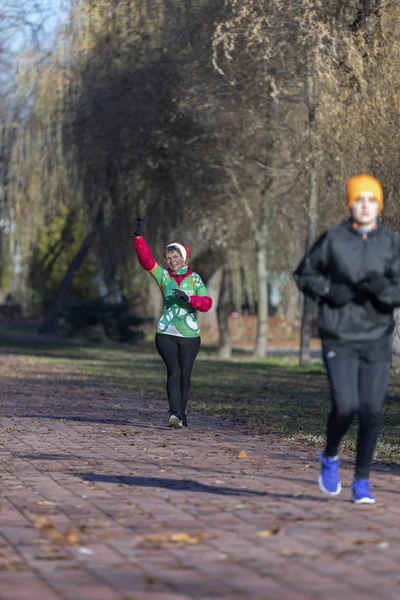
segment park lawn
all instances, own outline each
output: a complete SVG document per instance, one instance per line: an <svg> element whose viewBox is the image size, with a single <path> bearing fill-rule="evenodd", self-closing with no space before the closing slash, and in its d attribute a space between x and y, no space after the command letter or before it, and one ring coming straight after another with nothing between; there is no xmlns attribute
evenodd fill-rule
<svg viewBox="0 0 400 600"><path fill-rule="evenodd" d="M321 361L315 361L307 368L298 367L295 358L274 358L256 359L248 353L236 351L232 361L219 361L215 349L203 348L193 370L190 409L200 412L234 418L256 433L278 433L287 438L303 439L318 446L322 446L326 418L329 407L329 393L324 369ZM166 399L165 380L165 367L155 350L153 342L147 341L135 346L112 345L104 343L100 345L80 345L55 338L51 340L35 335L14 335L4 331L0 336L0 351L26 355L38 362L41 368L79 374L79 378L98 379L106 383L130 388L140 395ZM392 374L390 389L383 409L383 429L377 453L377 459L400 464L400 376ZM346 439L346 449L354 449L356 430L354 426Z"/></svg>

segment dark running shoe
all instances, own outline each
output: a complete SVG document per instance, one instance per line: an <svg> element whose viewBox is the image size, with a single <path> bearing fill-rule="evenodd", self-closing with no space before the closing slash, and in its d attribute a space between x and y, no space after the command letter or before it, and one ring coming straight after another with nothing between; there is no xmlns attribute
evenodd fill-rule
<svg viewBox="0 0 400 600"><path fill-rule="evenodd" d="M182 427L187 428L188 426L187 415L185 414L182 418Z"/></svg>

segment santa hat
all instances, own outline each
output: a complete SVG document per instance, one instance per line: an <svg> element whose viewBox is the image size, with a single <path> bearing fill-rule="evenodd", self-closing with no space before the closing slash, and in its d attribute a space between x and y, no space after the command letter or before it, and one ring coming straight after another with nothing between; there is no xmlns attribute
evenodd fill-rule
<svg viewBox="0 0 400 600"><path fill-rule="evenodd" d="M186 262L189 256L190 252L189 248L177 242L173 242L175 243L168 244L166 248L168 252L169 251L172 251L174 249L178 249L181 254L184 261Z"/></svg>
<svg viewBox="0 0 400 600"><path fill-rule="evenodd" d="M374 198L378 202L379 208L379 212L382 212L384 203L382 186L378 180L370 175L362 174L363 175L352 176L347 182L346 190L347 194L347 205L350 210L355 201L360 197L361 193L368 192L372 193Z"/></svg>

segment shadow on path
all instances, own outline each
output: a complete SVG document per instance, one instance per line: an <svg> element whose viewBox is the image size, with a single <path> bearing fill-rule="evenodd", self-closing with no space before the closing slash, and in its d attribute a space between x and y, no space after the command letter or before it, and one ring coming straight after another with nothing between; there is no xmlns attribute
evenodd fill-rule
<svg viewBox="0 0 400 600"><path fill-rule="evenodd" d="M170 430L167 424L167 417L165 417L165 426L159 426L146 423L144 421L136 421L132 420L127 417L126 419L110 418L105 417L103 418L83 416L58 415L58 416L47 414L44 412L41 414L23 414L18 416L21 418L48 419L66 421L79 422L86 423L107 424L125 426L137 427L141 429L164 430ZM155 421L158 415L153 415L153 421Z"/></svg>
<svg viewBox="0 0 400 600"><path fill-rule="evenodd" d="M211 493L221 495L263 496L267 493L250 490L216 486L211 486L199 483L193 480L183 479L184 480L160 478L146 477L142 477L110 475L91 473L81 473L77 475L86 481L95 482L112 483L140 487L147 487L162 488L170 490L194 492L198 492Z"/></svg>
<svg viewBox="0 0 400 600"><path fill-rule="evenodd" d="M123 476L99 474L90 472L86 473L73 474L86 481L121 484L138 487L149 487L160 488L177 491L198 492L215 494L220 495L233 495L251 497L280 498L295 500L311 500L321 502L325 502L329 499L306 495L297 495L273 493L227 487L205 485L192 480L185 479L181 480L175 479L144 477Z"/></svg>

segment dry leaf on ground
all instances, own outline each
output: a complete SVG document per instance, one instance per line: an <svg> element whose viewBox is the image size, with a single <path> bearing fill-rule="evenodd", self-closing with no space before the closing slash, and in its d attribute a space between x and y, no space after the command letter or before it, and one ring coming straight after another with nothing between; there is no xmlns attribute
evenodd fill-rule
<svg viewBox="0 0 400 600"><path fill-rule="evenodd" d="M139 542L149 542L155 544L161 544L172 543L186 545L194 545L202 542L203 540L208 539L215 537L215 535L199 532L191 534L184 532L169 534L153 534L139 538L138 539Z"/></svg>
<svg viewBox="0 0 400 600"><path fill-rule="evenodd" d="M54 529L54 525L53 524L48 517L40 516L35 519L34 523L34 527L38 529L48 530L50 529Z"/></svg>
<svg viewBox="0 0 400 600"><path fill-rule="evenodd" d="M258 537L264 538L269 537L273 535L277 535L281 530L280 524L276 523L268 530L259 531L257 534Z"/></svg>
<svg viewBox="0 0 400 600"><path fill-rule="evenodd" d="M58 531L54 526L52 522L46 517L38 517L34 522L34 526L35 528L43 530L50 541L63 545L68 544L74 544L80 542L80 539L78 533L72 525L68 525L68 527L63 531Z"/></svg>
<svg viewBox="0 0 400 600"><path fill-rule="evenodd" d="M355 545L357 546L367 544L378 544L382 542L382 538L361 539L363 538L349 538L344 540L345 545Z"/></svg>

